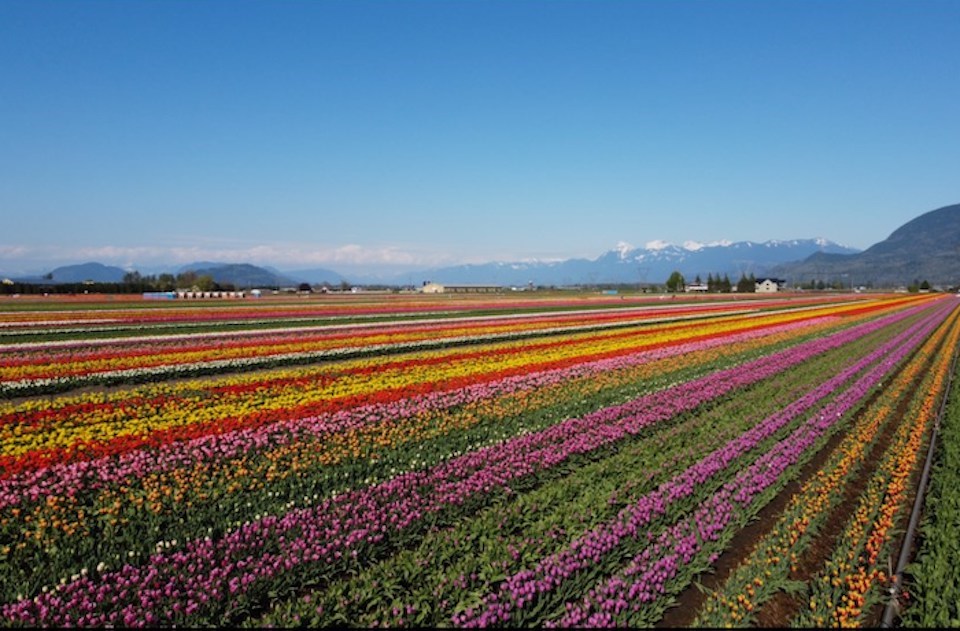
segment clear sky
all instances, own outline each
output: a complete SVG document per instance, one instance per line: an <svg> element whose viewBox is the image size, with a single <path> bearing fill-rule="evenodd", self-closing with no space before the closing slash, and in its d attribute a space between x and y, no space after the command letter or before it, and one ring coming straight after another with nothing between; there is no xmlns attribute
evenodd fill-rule
<svg viewBox="0 0 960 631"><path fill-rule="evenodd" d="M0 10L0 271L51 263L95 261L137 267L207 260L272 264L282 269L388 263L405 266L538 258L596 257L620 243L823 238L864 249L921 213L960 201L960 2L953 0L574 1L474 0L417 1L145 0L89 1L1 0Z"/></svg>

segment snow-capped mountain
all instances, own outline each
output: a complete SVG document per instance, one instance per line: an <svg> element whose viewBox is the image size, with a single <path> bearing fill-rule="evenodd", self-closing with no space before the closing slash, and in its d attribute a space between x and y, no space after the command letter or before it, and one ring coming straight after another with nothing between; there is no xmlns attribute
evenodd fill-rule
<svg viewBox="0 0 960 631"><path fill-rule="evenodd" d="M851 254L860 251L823 239L772 240L760 243L745 241L736 242L720 241L705 243L690 241L677 245L663 241L651 241L638 249L623 241L594 260L578 259L555 261L498 262L438 268L421 272L423 277L434 282L445 283L516 285L563 285L605 283L663 283L675 269L691 280L699 275L704 281L709 274L722 277L725 273L734 282L743 274L766 275L773 267L787 262L800 261L817 252L833 254Z"/></svg>

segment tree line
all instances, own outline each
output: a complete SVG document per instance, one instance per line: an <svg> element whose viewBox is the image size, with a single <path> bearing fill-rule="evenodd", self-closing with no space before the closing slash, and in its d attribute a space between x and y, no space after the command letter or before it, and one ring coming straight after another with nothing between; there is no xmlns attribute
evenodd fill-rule
<svg viewBox="0 0 960 631"><path fill-rule="evenodd" d="M715 276L709 273L705 284L698 273L693 281L693 285L706 285L707 293L728 293L733 291L733 286L727 274ZM668 291L672 293L685 291L687 284L685 277L678 271L674 271L667 280L665 284ZM754 273L742 274L736 285L736 292L741 293L750 293L755 292L756 280Z"/></svg>
<svg viewBox="0 0 960 631"><path fill-rule="evenodd" d="M166 292L178 290L211 291L238 291L234 283L219 283L209 275L188 271L177 274L164 273L157 275L142 275L138 272L132 271L125 274L122 281L116 282L83 281L77 282L34 282L5 280L0 287L0 294L70 294L89 293L132 294L150 292ZM52 275L46 275L45 280L52 281Z"/></svg>

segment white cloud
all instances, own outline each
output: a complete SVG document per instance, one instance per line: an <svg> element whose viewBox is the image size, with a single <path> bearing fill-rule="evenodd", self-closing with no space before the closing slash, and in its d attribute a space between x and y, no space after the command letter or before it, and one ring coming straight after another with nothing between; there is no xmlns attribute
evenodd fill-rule
<svg viewBox="0 0 960 631"><path fill-rule="evenodd" d="M30 248L23 246L0 245L0 259L17 260L29 256L31 251Z"/></svg>

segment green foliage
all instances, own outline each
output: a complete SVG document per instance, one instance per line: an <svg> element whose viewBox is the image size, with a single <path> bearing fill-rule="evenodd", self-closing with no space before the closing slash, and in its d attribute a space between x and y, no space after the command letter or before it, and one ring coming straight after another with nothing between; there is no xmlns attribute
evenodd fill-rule
<svg viewBox="0 0 960 631"><path fill-rule="evenodd" d="M754 275L752 272L749 276L742 274L740 279L737 284L737 289L738 293L755 293L756 287L756 280Z"/></svg>
<svg viewBox="0 0 960 631"><path fill-rule="evenodd" d="M666 282L667 292L676 293L684 289L686 283L682 274L678 271L674 271L670 276Z"/></svg>
<svg viewBox="0 0 960 631"><path fill-rule="evenodd" d="M722 293L729 293L732 288L731 282L728 276L725 273L722 279L719 274L715 278L712 274L708 274L707 285L708 292L715 293L717 292Z"/></svg>

